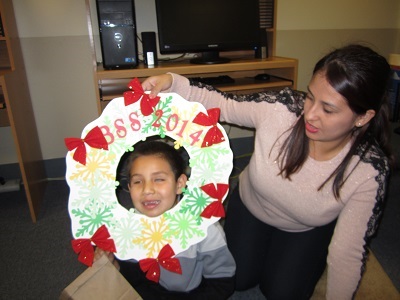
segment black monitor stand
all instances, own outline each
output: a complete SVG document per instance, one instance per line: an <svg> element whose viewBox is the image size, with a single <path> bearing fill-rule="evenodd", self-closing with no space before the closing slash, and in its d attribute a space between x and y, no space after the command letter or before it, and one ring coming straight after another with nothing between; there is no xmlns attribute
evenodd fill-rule
<svg viewBox="0 0 400 300"><path fill-rule="evenodd" d="M190 63L195 64L218 64L227 63L231 61L229 58L224 57L220 57L218 51L207 51L201 53L201 56L194 58L190 60Z"/></svg>

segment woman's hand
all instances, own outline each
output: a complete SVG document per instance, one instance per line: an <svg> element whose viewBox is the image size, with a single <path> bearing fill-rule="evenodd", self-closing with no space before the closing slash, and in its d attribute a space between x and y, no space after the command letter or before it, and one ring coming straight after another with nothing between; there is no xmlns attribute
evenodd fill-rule
<svg viewBox="0 0 400 300"><path fill-rule="evenodd" d="M171 74L164 74L162 75L152 76L146 79L142 84L143 90L146 91L150 91L149 97L152 98L156 97L159 93L167 90L171 87L173 80L173 78Z"/></svg>
<svg viewBox="0 0 400 300"><path fill-rule="evenodd" d="M105 251L97 247L96 247L95 251L94 258L93 262L95 262L100 259L103 255L106 255L109 261L119 270L119 264L117 260L115 260L115 257L113 253L108 251Z"/></svg>

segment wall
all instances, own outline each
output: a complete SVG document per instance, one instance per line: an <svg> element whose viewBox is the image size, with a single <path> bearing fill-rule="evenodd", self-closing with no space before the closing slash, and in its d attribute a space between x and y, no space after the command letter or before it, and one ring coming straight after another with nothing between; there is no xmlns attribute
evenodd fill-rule
<svg viewBox="0 0 400 300"><path fill-rule="evenodd" d="M400 1L394 0L370 1L356 0L348 1L344 0L330 1L308 0L303 1L289 0L278 0L277 31L277 40L276 51L277 55L297 58L299 59L298 88L305 90L312 73L312 69L319 58L334 48L353 42L363 43L373 48L386 57L391 53L400 53Z"/></svg>
<svg viewBox="0 0 400 300"><path fill-rule="evenodd" d="M57 1L49 0L34 1L26 0L13 0L18 29L21 40L31 96L39 135L42 152L44 159L62 158L66 153L63 138L69 136L79 136L83 127L97 116L97 110L92 73L92 59L87 29L85 1L81 0L61 0ZM5 164L17 162L17 158L14 146L12 141L10 128L0 128L1 151L0 164ZM14 151L10 152L2 151L14 149Z"/></svg>
<svg viewBox="0 0 400 300"><path fill-rule="evenodd" d="M63 140L66 136L79 136L84 126L97 117L97 110L92 73L92 59L87 29L85 0L43 0L39 1L25 0L13 0L23 49L31 94L43 156L47 160L65 157L66 151ZM278 0L277 33L277 55L295 57L300 60L299 79L299 88L305 89L313 66L317 59L333 47L351 41L365 41L369 43L384 55L395 51L400 52L400 1L396 0L373 1L369 0L343 0L331 1L305 0L301 1L289 0ZM154 0L135 0L138 31L156 31ZM0 128L0 165L18 162L9 128Z"/></svg>

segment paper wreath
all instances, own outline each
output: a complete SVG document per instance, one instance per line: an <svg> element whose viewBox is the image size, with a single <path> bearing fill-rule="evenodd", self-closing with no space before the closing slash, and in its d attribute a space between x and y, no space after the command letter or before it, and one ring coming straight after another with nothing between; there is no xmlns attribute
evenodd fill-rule
<svg viewBox="0 0 400 300"><path fill-rule="evenodd" d="M66 178L70 191L68 207L74 239L89 239L94 243L91 238L100 227L105 226L115 244L117 258L124 260L129 259L142 260L148 258L157 258L163 248L168 244L176 255L206 238L208 227L219 220L224 214L222 203L227 195L229 184L229 177L233 167L233 156L225 130L218 122L219 109L206 110L200 103L187 101L175 93L161 93L157 99L150 99L141 89L139 81L136 79L129 84L130 91L124 93L124 97L115 98L107 105L99 118L90 123L83 129L81 138L66 138L65 142L69 151L66 156ZM116 180L117 167L124 152L134 151L134 145L151 136L169 137L174 140L174 148L184 147L189 156L191 173L181 200L176 206L158 217L150 218L123 207L118 201L115 190L119 184Z"/></svg>

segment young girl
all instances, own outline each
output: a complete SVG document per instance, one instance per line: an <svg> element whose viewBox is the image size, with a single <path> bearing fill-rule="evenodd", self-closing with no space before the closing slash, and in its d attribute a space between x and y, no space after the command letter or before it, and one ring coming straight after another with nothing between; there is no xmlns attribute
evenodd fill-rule
<svg viewBox="0 0 400 300"><path fill-rule="evenodd" d="M176 255L175 258L179 259L182 270L182 274L171 272L161 267L161 273L159 283L148 280L140 268L138 262L134 260L124 261L115 259L112 253L105 253L121 273L142 297L144 299L226 299L233 293L234 287L235 262L227 247L224 232L218 222L209 227L207 236L203 241ZM162 141L146 141L136 145L127 162L127 169L129 173L129 192L136 212L151 217L159 216L176 205L183 189L186 185L185 164L182 157L173 147ZM104 254L102 250L97 247L95 260Z"/></svg>
<svg viewBox="0 0 400 300"><path fill-rule="evenodd" d="M369 48L361 45L350 45L333 51L320 60L316 65L306 94L286 88L279 92L265 92L248 95L236 95L223 93L213 88L175 74L168 74L147 78L142 85L144 89L151 91L150 98L162 91L176 92L186 99L201 102L207 108L220 107L222 121L256 129L254 151L249 164L240 175L239 186L229 200L225 228L229 248L237 262L236 287L240 291L258 285L268 300L281 299L309 299L319 278L327 265L327 299L351 299L356 291L365 266L368 242L376 230L383 206L390 163L392 156L389 146L388 102L385 96L390 73L390 66L384 58Z"/></svg>

